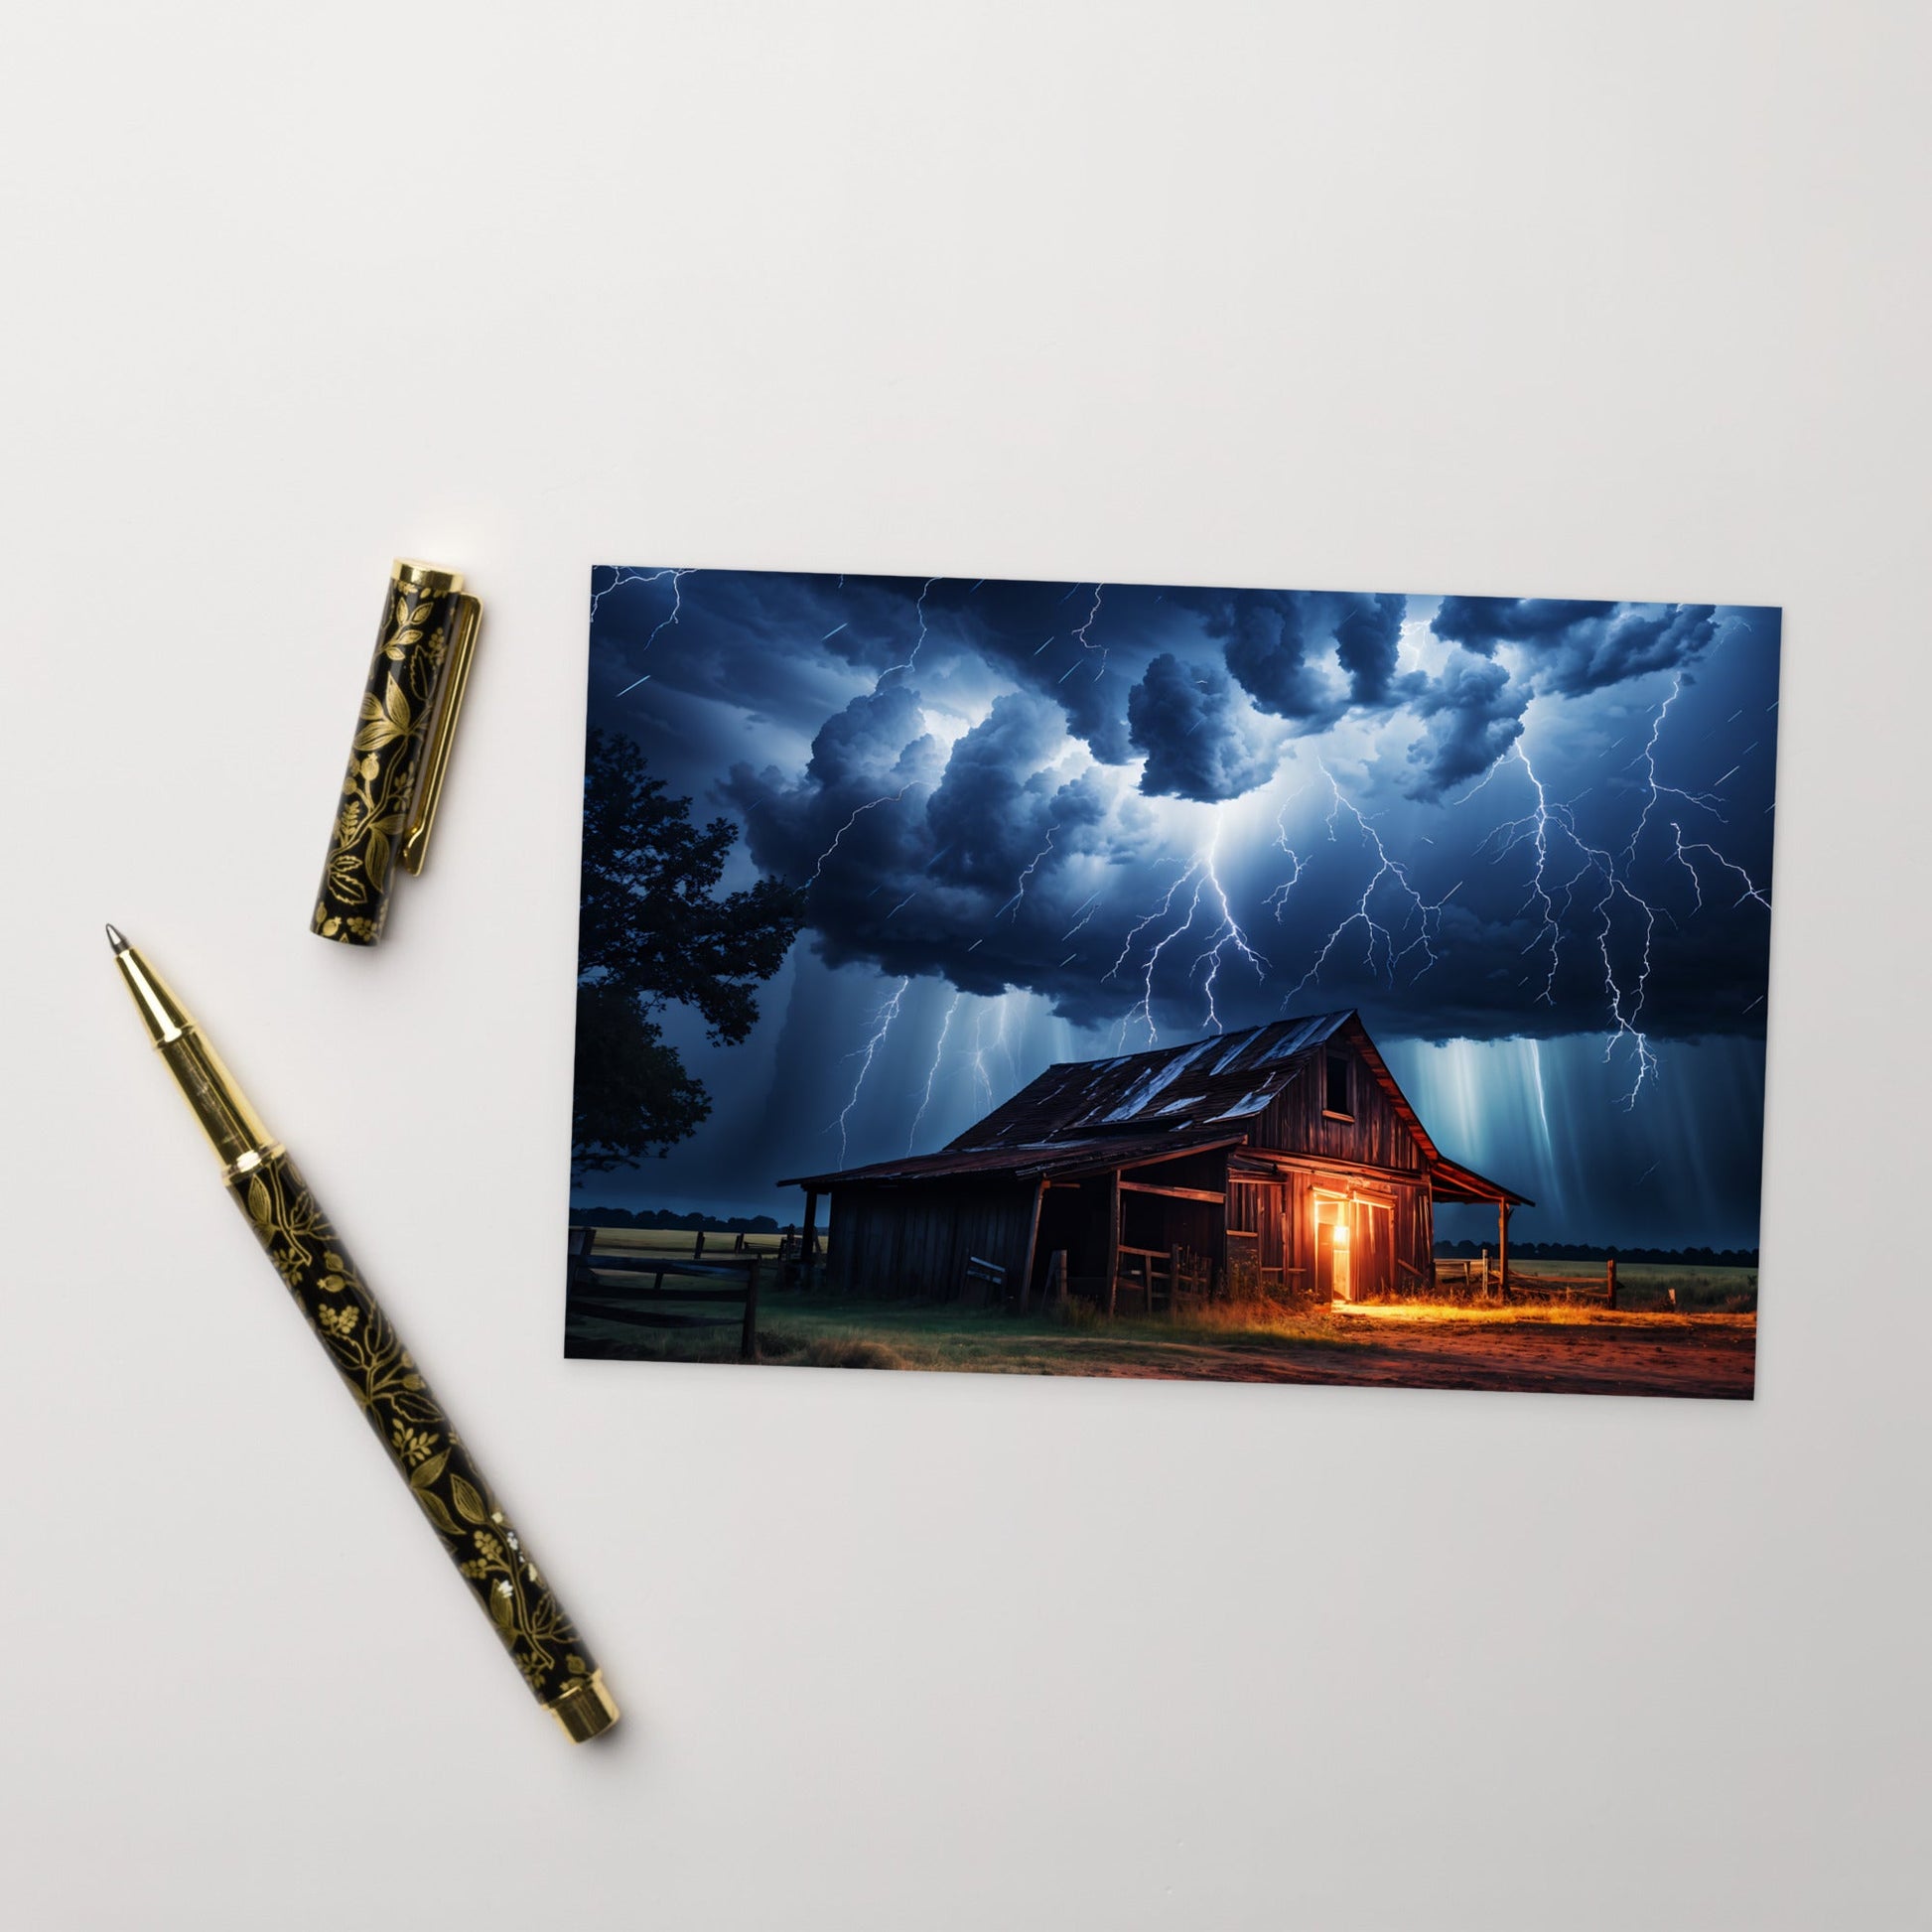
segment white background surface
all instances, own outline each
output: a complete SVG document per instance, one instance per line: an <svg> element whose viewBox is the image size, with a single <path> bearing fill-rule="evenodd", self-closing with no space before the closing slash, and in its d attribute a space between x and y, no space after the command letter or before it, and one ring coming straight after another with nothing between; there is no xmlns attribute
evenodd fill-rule
<svg viewBox="0 0 1932 1932"><path fill-rule="evenodd" d="M0 1849L11 1922L25 1926L1749 1926L1923 1923L1926 1757L1924 976L1926 13L1911 7L1185 7L11 8L0 128L5 157L6 1059ZM587 570L593 561L1771 602L1787 609L1760 1374L1754 1405L667 1368L563 1361L560 1328ZM627 1711L608 1748L572 1750L537 1712L300 1329L137 1032L99 930L112 917L153 953L297 1152L581 1619ZM373 954L318 944L306 918L388 561L398 551L463 566L488 610L437 854Z"/></svg>

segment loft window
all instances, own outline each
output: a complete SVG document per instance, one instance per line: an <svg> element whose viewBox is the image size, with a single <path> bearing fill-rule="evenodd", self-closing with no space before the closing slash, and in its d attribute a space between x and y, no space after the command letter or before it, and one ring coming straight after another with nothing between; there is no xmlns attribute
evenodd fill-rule
<svg viewBox="0 0 1932 1932"><path fill-rule="evenodd" d="M1350 1075L1350 1056L1341 1052L1329 1052L1325 1058L1325 1111L1330 1114L1352 1118Z"/></svg>

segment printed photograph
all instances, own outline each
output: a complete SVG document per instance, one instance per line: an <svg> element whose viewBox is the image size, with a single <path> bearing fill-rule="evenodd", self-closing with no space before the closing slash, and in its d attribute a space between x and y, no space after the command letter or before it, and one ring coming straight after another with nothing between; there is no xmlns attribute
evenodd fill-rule
<svg viewBox="0 0 1932 1932"><path fill-rule="evenodd" d="M592 572L566 1354L655 1361L1749 1398L1754 1370L1781 613L1762 607L608 567Z"/></svg>

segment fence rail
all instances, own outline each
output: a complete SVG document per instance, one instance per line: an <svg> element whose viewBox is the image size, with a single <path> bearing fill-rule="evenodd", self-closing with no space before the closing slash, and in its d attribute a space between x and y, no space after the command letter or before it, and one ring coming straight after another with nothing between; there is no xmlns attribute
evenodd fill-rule
<svg viewBox="0 0 1932 1932"><path fill-rule="evenodd" d="M758 1361L757 1315L760 1255L736 1253L731 1260L702 1260L703 1240L701 1233L691 1258L629 1250L598 1251L599 1227L573 1226L569 1232L568 1290L571 1310L642 1328L675 1329L739 1326L741 1330L740 1361ZM731 1282L729 1287L665 1287L666 1278ZM720 1307L721 1312L691 1312L693 1307ZM650 1277L650 1287L640 1286L643 1278Z"/></svg>
<svg viewBox="0 0 1932 1932"><path fill-rule="evenodd" d="M1141 1296L1147 1313L1152 1314L1163 1304L1173 1313L1190 1297L1209 1297L1214 1286L1214 1269L1191 1249L1177 1246L1162 1250L1120 1244L1117 1271L1108 1300L1108 1314L1116 1314L1123 1290Z"/></svg>
<svg viewBox="0 0 1932 1932"><path fill-rule="evenodd" d="M1515 1264L1505 1271L1492 1264L1486 1249L1479 1258L1435 1258L1436 1287L1457 1282L1487 1298L1493 1293L1502 1301L1521 1296L1563 1295L1601 1299L1612 1311L1617 1307L1617 1265L1615 1256L1606 1257L1601 1273L1561 1275L1530 1270L1535 1264ZM1675 1307L1675 1290L1670 1299Z"/></svg>

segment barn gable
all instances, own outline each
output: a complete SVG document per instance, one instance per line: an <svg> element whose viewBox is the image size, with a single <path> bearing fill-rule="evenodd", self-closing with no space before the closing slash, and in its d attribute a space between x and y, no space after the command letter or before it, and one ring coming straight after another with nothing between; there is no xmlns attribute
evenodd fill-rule
<svg viewBox="0 0 1932 1932"><path fill-rule="evenodd" d="M1080 1139L1238 1134L1257 1146L1399 1170L1453 1173L1476 1181L1476 1192L1453 1197L1521 1199L1445 1161L1353 1010L1291 1019L1183 1044L1104 1060L1055 1064L949 1145L947 1155L983 1154ZM1330 1062L1346 1060L1346 1104L1330 1106Z"/></svg>

